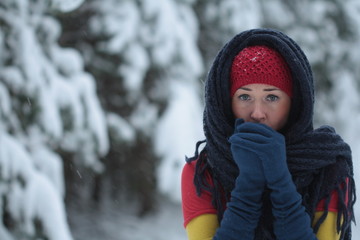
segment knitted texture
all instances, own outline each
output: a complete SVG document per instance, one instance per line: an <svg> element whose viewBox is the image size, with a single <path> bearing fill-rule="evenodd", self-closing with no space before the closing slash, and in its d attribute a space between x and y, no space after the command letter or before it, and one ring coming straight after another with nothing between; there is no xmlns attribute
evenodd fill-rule
<svg viewBox="0 0 360 240"><path fill-rule="evenodd" d="M239 34L229 41L218 54L215 59L208 75L205 87L204 132L206 137L206 145L200 153L196 152L194 157L187 159L187 161L198 159L195 172L194 183L199 195L205 188L213 194L213 204L218 210L219 220L221 220L224 208L221 201L222 191L227 198L234 187L239 171L232 157L228 140L234 131L234 118L231 107L230 84L230 78L232 62L238 53L246 47L255 46L266 46L278 52L288 64L292 75L292 103L287 124L282 131L286 141L286 150L288 167L298 191L302 196L304 207L313 219L317 203L322 199L329 199L332 192L337 191L339 195L338 230L342 230L341 235L342 240L351 240L351 220L354 220L353 207L356 198L350 147L335 132L333 128L326 126L314 130L313 125L314 89L312 72L307 59L300 47L291 39L279 31L268 29L253 29ZM274 239L272 224L273 220L269 192L265 192L263 210L256 232L255 239ZM213 177L214 186L210 187L204 176L204 172L209 172ZM314 228L315 232L327 215L327 209ZM345 198L349 199L346 206Z"/></svg>
<svg viewBox="0 0 360 240"><path fill-rule="evenodd" d="M279 53L272 49L265 46L251 46L242 50L234 59L231 69L230 81L231 89L230 96L233 96L237 89L248 84L258 83L271 85L279 88L291 97L292 95L292 88L291 73L287 64Z"/></svg>

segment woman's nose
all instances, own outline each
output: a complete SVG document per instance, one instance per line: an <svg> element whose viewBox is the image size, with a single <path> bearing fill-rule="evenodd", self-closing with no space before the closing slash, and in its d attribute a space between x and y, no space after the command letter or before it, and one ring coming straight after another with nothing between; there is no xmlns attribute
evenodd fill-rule
<svg viewBox="0 0 360 240"><path fill-rule="evenodd" d="M253 109L250 116L252 120L256 121L257 122L261 122L266 119L266 114L264 106L260 103L254 103Z"/></svg>

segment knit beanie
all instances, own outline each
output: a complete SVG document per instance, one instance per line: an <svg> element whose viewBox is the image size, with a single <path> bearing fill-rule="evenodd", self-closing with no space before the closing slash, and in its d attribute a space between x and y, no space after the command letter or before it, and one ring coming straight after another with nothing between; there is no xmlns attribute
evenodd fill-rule
<svg viewBox="0 0 360 240"><path fill-rule="evenodd" d="M276 51L266 46L249 46L240 51L234 59L231 67L230 80L230 92L232 97L239 88L246 85L255 83L272 85L282 90L290 97L292 97L292 82L290 69L282 56Z"/></svg>

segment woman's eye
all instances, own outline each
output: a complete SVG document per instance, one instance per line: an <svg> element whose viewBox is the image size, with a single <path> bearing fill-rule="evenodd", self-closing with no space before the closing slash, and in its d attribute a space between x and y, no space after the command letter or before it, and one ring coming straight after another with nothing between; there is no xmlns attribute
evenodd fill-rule
<svg viewBox="0 0 360 240"><path fill-rule="evenodd" d="M275 101L276 101L280 98L278 96L274 95L270 94L272 95L268 95L266 98L267 100L272 102Z"/></svg>
<svg viewBox="0 0 360 240"><path fill-rule="evenodd" d="M242 94L238 96L239 99L243 101L247 101L250 100L250 96L247 94Z"/></svg>

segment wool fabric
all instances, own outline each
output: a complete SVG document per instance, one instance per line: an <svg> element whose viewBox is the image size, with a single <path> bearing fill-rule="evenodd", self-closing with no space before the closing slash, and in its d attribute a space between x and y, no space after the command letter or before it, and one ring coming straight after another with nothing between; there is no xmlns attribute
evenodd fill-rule
<svg viewBox="0 0 360 240"><path fill-rule="evenodd" d="M228 138L233 134L235 120L231 107L230 77L233 60L240 51L251 46L267 46L280 54L288 65L291 73L292 85L292 103L287 124L281 131L285 137L286 145L287 164L298 192L302 195L303 204L307 212L313 220L316 206L321 199L330 199L331 193L335 191L339 194L339 205L337 229L341 231L341 240L351 240L351 222L354 218L353 206L356 198L353 174L353 167L350 148L335 131L332 127L325 126L314 130L313 126L314 89L312 70L305 55L298 45L291 38L279 31L271 29L252 29L238 34L221 49L215 59L207 77L205 88L205 105L203 119L203 124L206 140L197 142L195 156L186 160L189 162L197 159L194 182L198 194L205 190L209 191L213 197L212 202L217 211L220 222L225 208L221 200L222 196L228 197L234 187L239 171L232 157ZM257 227L255 239L274 239L272 224L273 220L271 203L269 199L270 192L264 191L263 210ZM325 201L325 212L314 227L315 233L326 217L327 213L328 201ZM212 187L205 178L206 173L210 173L213 181ZM207 143L199 154L198 149L201 143Z"/></svg>
<svg viewBox="0 0 360 240"><path fill-rule="evenodd" d="M231 90L230 96L233 96L237 89L245 85L257 83L271 85L277 87L283 91L289 96L292 97L292 83L290 70L287 64L279 53L272 49L266 46L251 46L244 49L234 58L231 69L230 82Z"/></svg>

